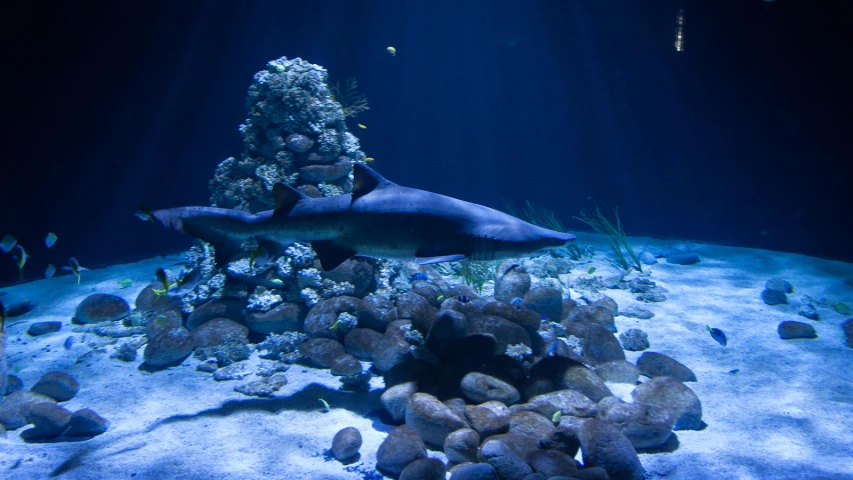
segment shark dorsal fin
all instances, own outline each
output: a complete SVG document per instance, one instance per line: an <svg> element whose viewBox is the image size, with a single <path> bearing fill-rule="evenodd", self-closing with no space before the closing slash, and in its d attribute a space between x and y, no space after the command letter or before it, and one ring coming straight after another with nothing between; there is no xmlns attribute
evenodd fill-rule
<svg viewBox="0 0 853 480"><path fill-rule="evenodd" d="M377 172L363 164L356 162L353 166L353 175L354 177L352 191L352 200L354 201L378 188L389 186L394 184L383 177Z"/></svg>
<svg viewBox="0 0 853 480"><path fill-rule="evenodd" d="M307 199L308 197L291 187L282 183L276 183L273 187L273 194L275 202L275 214L287 215L293 208L299 200Z"/></svg>

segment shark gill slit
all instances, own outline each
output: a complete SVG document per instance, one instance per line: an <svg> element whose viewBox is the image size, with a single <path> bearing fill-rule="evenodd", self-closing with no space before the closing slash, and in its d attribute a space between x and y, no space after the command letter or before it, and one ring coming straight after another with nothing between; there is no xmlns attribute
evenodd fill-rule
<svg viewBox="0 0 853 480"><path fill-rule="evenodd" d="M486 261L494 259L494 241L492 238L475 236L473 242L471 260L474 261Z"/></svg>

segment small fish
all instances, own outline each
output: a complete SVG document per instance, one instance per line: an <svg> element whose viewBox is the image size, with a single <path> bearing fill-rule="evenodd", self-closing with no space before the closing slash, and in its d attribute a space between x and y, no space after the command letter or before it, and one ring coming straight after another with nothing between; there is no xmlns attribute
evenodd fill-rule
<svg viewBox="0 0 853 480"><path fill-rule="evenodd" d="M437 297L437 301L440 303L444 301L445 297L444 295L440 295Z"/></svg>
<svg viewBox="0 0 853 480"><path fill-rule="evenodd" d="M723 346L727 346L727 338L724 332L720 329L711 327L706 325L706 328L710 333L713 339Z"/></svg>
<svg viewBox="0 0 853 480"><path fill-rule="evenodd" d="M73 257L69 258L69 262L68 266L63 266L62 269L73 273L77 275L77 283L79 286L81 279L81 275L83 271L86 271L90 269L81 266L77 260Z"/></svg>
<svg viewBox="0 0 853 480"><path fill-rule="evenodd" d="M144 206L140 206L134 214L143 221L149 221L154 224L153 214L152 210L143 205Z"/></svg>
<svg viewBox="0 0 853 480"><path fill-rule="evenodd" d="M520 308L523 306L524 302L523 298L517 297L513 297L515 298L511 299L510 304L516 307L516 308Z"/></svg>
<svg viewBox="0 0 853 480"><path fill-rule="evenodd" d="M45 273L45 277L46 279L50 279L55 273L57 269L56 268L53 264L49 264L46 269Z"/></svg>
<svg viewBox="0 0 853 480"><path fill-rule="evenodd" d="M318 402L319 401L323 404L323 408L321 411L324 413L328 413L330 410L330 406L328 402L324 399L322 398L318 398Z"/></svg>
<svg viewBox="0 0 853 480"><path fill-rule="evenodd" d="M68 336L64 342L64 348L69 351L72 347L74 343L74 337L72 336Z"/></svg>
<svg viewBox="0 0 853 480"><path fill-rule="evenodd" d="M132 280L130 279L125 279L118 281L119 285L119 287L122 289L128 288L133 285L132 284Z"/></svg>
<svg viewBox="0 0 853 480"><path fill-rule="evenodd" d="M30 255L27 254L22 246L19 244L14 247L14 248L18 249L20 253L18 255L14 255L19 272L19 278L23 279L23 269Z"/></svg>
<svg viewBox="0 0 853 480"><path fill-rule="evenodd" d="M392 46L388 46L386 49L387 52L393 56L396 56L396 52L397 52L396 48Z"/></svg>
<svg viewBox="0 0 853 480"><path fill-rule="evenodd" d="M46 237L45 240L45 244L46 248L50 248L54 245L57 240L57 236L53 233L49 232Z"/></svg>
<svg viewBox="0 0 853 480"><path fill-rule="evenodd" d="M548 317L544 315L540 315L540 320L548 320Z"/></svg>
<svg viewBox="0 0 853 480"><path fill-rule="evenodd" d="M470 301L469 297L462 295L464 296L457 296L456 299L457 300L462 303L467 303Z"/></svg>
<svg viewBox="0 0 853 480"><path fill-rule="evenodd" d="M429 279L427 278L429 278L427 274L422 272L417 272L410 277L410 282L419 281L424 281Z"/></svg>
<svg viewBox="0 0 853 480"><path fill-rule="evenodd" d="M367 129L367 126L361 123L358 123L357 126L362 129Z"/></svg>
<svg viewBox="0 0 853 480"><path fill-rule="evenodd" d="M587 274L590 275L591 275L595 273L596 269L596 267L594 266L592 266L588 269Z"/></svg>
<svg viewBox="0 0 853 480"><path fill-rule="evenodd" d="M168 275L165 270L161 267L155 271L155 276L161 287L160 289L154 289L152 290L158 297L168 292L168 291L174 284L169 281Z"/></svg>
<svg viewBox="0 0 853 480"><path fill-rule="evenodd" d="M739 371L738 367L727 372L728 374L733 375L738 373Z"/></svg>
<svg viewBox="0 0 853 480"><path fill-rule="evenodd" d="M367 162L373 162L375 159L372 157L366 157L365 160Z"/></svg>
<svg viewBox="0 0 853 480"><path fill-rule="evenodd" d="M562 416L562 412L561 410L557 410L553 415L551 419L554 424L555 422L555 424L559 423Z"/></svg>
<svg viewBox="0 0 853 480"><path fill-rule="evenodd" d="M16 237L6 234L0 242L0 250L3 253L7 253L11 251L17 245L17 241Z"/></svg>
<svg viewBox="0 0 853 480"><path fill-rule="evenodd" d="M279 286L280 286L284 285L284 281L278 278L274 278L269 281L274 285Z"/></svg>
<svg viewBox="0 0 853 480"><path fill-rule="evenodd" d="M257 265L261 267L265 266L271 258L271 256L267 250L264 247L260 246L250 252L249 261L249 268L252 269Z"/></svg>
<svg viewBox="0 0 853 480"><path fill-rule="evenodd" d="M34 309L36 305L29 300L23 300L25 301L18 302L5 307L5 318L10 318L20 316L30 312Z"/></svg>
<svg viewBox="0 0 853 480"><path fill-rule="evenodd" d="M547 352L547 356L556 356L558 352L560 340L554 340L549 346Z"/></svg>
<svg viewBox="0 0 853 480"><path fill-rule="evenodd" d="M196 268L185 273L176 284L177 288L175 294L180 296L190 292L200 283L202 278L200 269Z"/></svg>
<svg viewBox="0 0 853 480"><path fill-rule="evenodd" d="M843 303L838 303L834 305L833 304L833 309L838 313L844 315L848 315L852 312L849 306Z"/></svg>

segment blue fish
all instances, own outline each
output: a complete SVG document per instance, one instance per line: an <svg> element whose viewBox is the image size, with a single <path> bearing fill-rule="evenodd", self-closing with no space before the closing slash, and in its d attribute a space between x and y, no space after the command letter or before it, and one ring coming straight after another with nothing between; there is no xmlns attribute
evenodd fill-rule
<svg viewBox="0 0 853 480"><path fill-rule="evenodd" d="M469 297L465 296L457 296L456 298L459 302L463 303L467 303L470 301Z"/></svg>
<svg viewBox="0 0 853 480"><path fill-rule="evenodd" d="M50 232L46 236L45 240L45 244L46 248L51 248L55 243L57 239L57 237L54 233Z"/></svg>
<svg viewBox="0 0 853 480"><path fill-rule="evenodd" d="M429 278L427 274L422 272L420 272L413 274L410 278L410 282L419 281L425 281Z"/></svg>
<svg viewBox="0 0 853 480"><path fill-rule="evenodd" d="M713 339L723 346L727 346L727 338L725 333L721 330L717 328L713 328L706 325L706 328L710 333Z"/></svg>
<svg viewBox="0 0 853 480"><path fill-rule="evenodd" d="M524 303L523 299L519 297L514 297L510 302L510 304L518 308L522 307Z"/></svg>
<svg viewBox="0 0 853 480"><path fill-rule="evenodd" d="M547 356L553 356L557 355L560 341L558 340L554 340L549 346L547 352Z"/></svg>

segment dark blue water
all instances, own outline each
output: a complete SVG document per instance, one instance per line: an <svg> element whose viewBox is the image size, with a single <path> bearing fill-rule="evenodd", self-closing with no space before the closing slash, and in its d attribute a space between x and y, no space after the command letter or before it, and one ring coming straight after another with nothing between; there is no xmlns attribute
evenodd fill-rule
<svg viewBox="0 0 853 480"><path fill-rule="evenodd" d="M3 109L0 234L13 233L33 256L25 269L28 278L39 278L48 262L60 265L73 255L84 265L96 265L180 249L190 241L138 221L132 214L141 202L155 208L209 202L208 183L218 162L242 152L238 125L244 120L246 92L254 73L279 56L300 57L328 68L332 81L355 77L371 109L349 123L377 170L393 181L496 207L528 199L556 211L571 230L585 227L571 217L596 205L618 206L628 234L680 238L787 251L853 261L849 164L852 153L851 38L841 3L745 0L708 2L440 1L309 1L277 2L97 2L20 5L2 20ZM0 258L0 284L15 281L17 270L11 258ZM673 47L678 11L684 12L684 52ZM59 235L58 243L48 251L41 242L49 230ZM385 52L388 45L398 49L395 58Z"/></svg>

